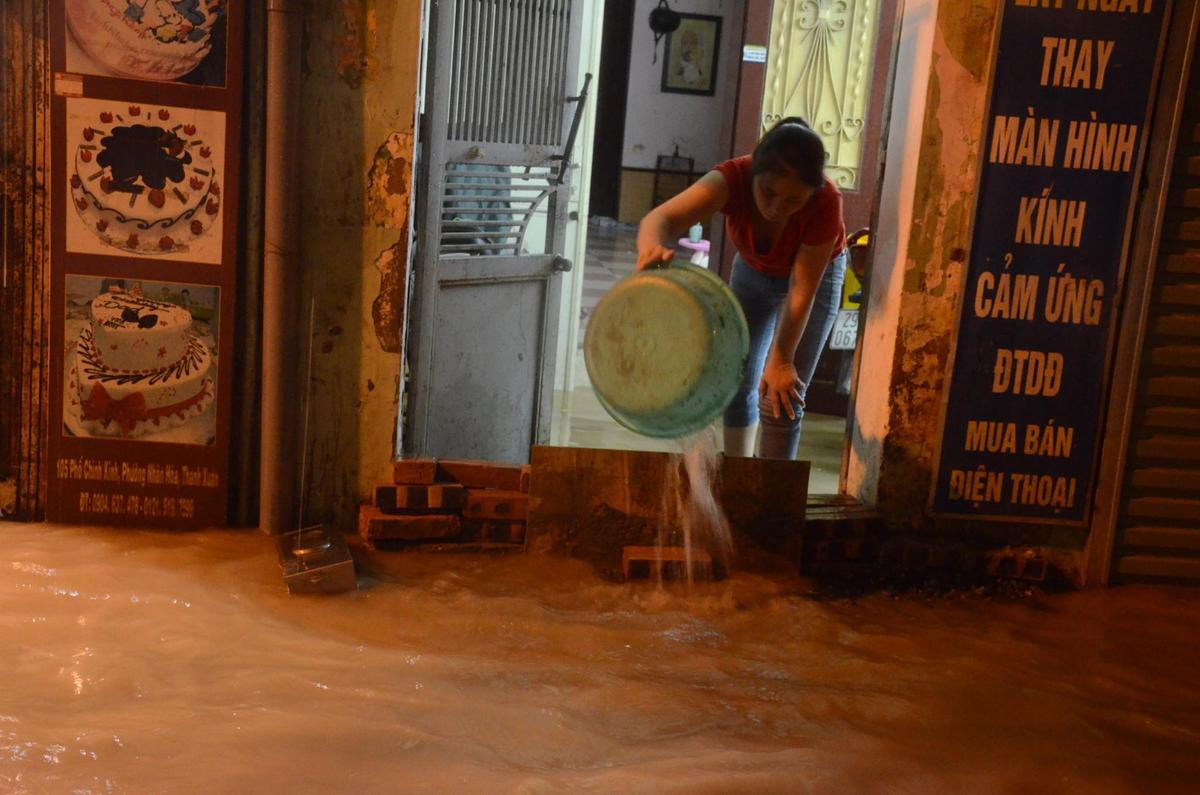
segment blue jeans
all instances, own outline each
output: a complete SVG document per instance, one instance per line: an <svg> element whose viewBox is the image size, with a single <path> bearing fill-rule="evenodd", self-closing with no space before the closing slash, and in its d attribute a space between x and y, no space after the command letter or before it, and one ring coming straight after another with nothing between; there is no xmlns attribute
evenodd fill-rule
<svg viewBox="0 0 1200 795"><path fill-rule="evenodd" d="M774 418L768 405L760 405L759 385L779 314L790 285L790 277L767 275L747 265L739 254L734 259L730 287L742 306L750 330L750 351L740 387L724 415L724 427L737 428L752 425L761 418L764 438L769 434L786 434L787 458L795 458L798 450L805 394L833 326L840 303L847 257L844 250L827 265L817 288L809 318L797 348L794 360L799 378L803 382L800 404L795 407L795 420L789 419L783 410L779 418Z"/></svg>

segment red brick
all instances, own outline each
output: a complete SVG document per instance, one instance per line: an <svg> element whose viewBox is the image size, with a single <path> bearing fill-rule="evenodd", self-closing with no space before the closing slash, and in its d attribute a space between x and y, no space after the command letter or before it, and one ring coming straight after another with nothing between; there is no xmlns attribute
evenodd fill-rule
<svg viewBox="0 0 1200 795"><path fill-rule="evenodd" d="M464 540L491 542L524 543L526 523L522 521L513 521L486 519L464 518L462 523Z"/></svg>
<svg viewBox="0 0 1200 795"><path fill-rule="evenodd" d="M514 491L520 491L522 465L484 461L456 460L437 460L438 480L459 483L469 488L496 489Z"/></svg>
<svg viewBox="0 0 1200 795"><path fill-rule="evenodd" d="M397 484L410 485L431 485L437 481L437 463L435 459L429 458L422 459L411 459L397 460L393 462L393 482Z"/></svg>
<svg viewBox="0 0 1200 795"><path fill-rule="evenodd" d="M375 505L384 513L456 513L462 510L466 495L466 489L458 484L436 484L427 486L417 485L378 485L375 491Z"/></svg>
<svg viewBox="0 0 1200 795"><path fill-rule="evenodd" d="M375 506L362 505L359 511L359 533L366 541L392 540L419 541L437 539L457 539L461 534L461 519L455 515L389 515L381 513Z"/></svg>
<svg viewBox="0 0 1200 795"><path fill-rule="evenodd" d="M687 558L686 550L682 547L666 546L662 547L648 546L624 546L622 565L624 575L627 580L634 574L644 570L649 577L662 576L662 570L668 564L686 564ZM705 577L711 576L713 570L711 556L705 551L693 549L691 556L691 566L694 575Z"/></svg>
<svg viewBox="0 0 1200 795"><path fill-rule="evenodd" d="M528 515L528 495L516 491L485 489L468 489L467 494L466 505L462 512L465 517L484 519L525 520Z"/></svg>

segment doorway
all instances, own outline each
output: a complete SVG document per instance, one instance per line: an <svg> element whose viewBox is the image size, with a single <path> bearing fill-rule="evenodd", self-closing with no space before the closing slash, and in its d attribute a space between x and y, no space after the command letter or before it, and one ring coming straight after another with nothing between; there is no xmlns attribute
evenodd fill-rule
<svg viewBox="0 0 1200 795"><path fill-rule="evenodd" d="M590 215L616 219L618 213L620 189L620 173L626 116L631 49L634 21L635 0L603 0L604 20L596 94L596 119L593 139L591 165L591 183L588 189Z"/></svg>
<svg viewBox="0 0 1200 795"><path fill-rule="evenodd" d="M582 282L575 311L579 322L572 364L574 375L562 404L567 415L556 443L572 446L649 450L674 448L677 443L651 439L627 431L610 418L591 392L582 353L589 313L612 285L632 272L636 258L636 222L660 199L655 188L660 157L677 155L694 160L687 181L696 180L718 162L751 150L771 116L829 114L831 109L852 111L846 127L830 148L843 198L847 234L870 226L882 164L882 143L898 9L892 4L850 2L819 16L808 15L803 3L786 0L748 0L744 5L712 0L681 0L670 4L674 11L721 18L722 42L718 57L719 84L710 96L668 93L662 79L664 41L656 48L646 20L658 0L606 0L597 92L598 104L586 219ZM809 390L800 457L812 462L811 493L839 492L856 339L842 334L836 349L825 349ZM710 267L727 279L733 249L722 245L720 216L704 229L704 239L711 242ZM863 40L867 35L871 46L864 51L808 54L814 38ZM863 299L859 280L848 270L842 305L851 314ZM867 77L849 88L833 86L830 68L840 65L844 72L860 71ZM789 39L780 30L800 31L791 37L792 52L805 54L805 58L773 58L768 50ZM795 112L796 85L809 88L806 113ZM702 126L713 132L713 146L704 147L693 130ZM782 79L785 91L768 87L769 70L777 87ZM814 70L821 79L814 90L811 81ZM690 119L681 133L677 124L681 118ZM808 62L808 70L796 67L795 62Z"/></svg>

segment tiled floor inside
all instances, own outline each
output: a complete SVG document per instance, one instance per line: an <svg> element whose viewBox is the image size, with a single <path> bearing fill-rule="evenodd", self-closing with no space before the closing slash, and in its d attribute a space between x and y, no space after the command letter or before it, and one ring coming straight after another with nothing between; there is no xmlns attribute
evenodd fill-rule
<svg viewBox="0 0 1200 795"><path fill-rule="evenodd" d="M678 451L677 441L655 439L639 435L622 427L611 418L599 403L588 380L583 360L582 348L588 315L611 286L633 272L636 260L635 227L619 224L608 219L593 218L589 222L579 339L580 348L576 352L576 386L565 405L566 445L580 447L660 451ZM845 429L845 418L810 413L805 416L800 458L811 462L810 493L829 494L837 492Z"/></svg>

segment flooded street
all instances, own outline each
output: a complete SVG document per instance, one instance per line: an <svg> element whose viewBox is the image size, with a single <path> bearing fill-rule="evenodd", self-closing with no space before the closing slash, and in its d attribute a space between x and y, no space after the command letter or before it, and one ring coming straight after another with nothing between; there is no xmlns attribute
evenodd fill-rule
<svg viewBox="0 0 1200 795"><path fill-rule="evenodd" d="M252 532L173 535L4 523L0 574L0 792L565 792L1185 792L1200 778L1200 590L1130 587L1002 602L976 597L820 600L803 580L745 575L692 588L607 583L580 562L529 556L376 555L360 573L360 592L340 597L289 597L269 539Z"/></svg>

